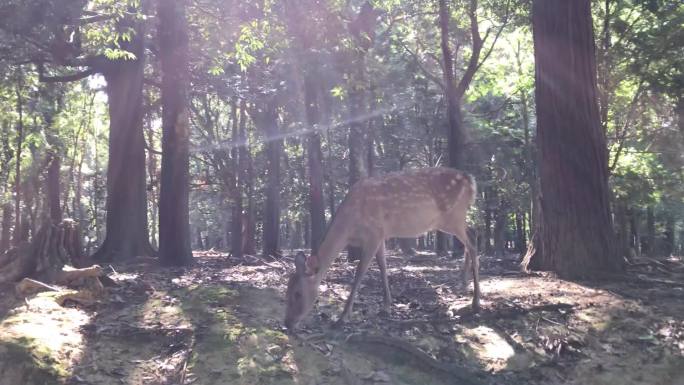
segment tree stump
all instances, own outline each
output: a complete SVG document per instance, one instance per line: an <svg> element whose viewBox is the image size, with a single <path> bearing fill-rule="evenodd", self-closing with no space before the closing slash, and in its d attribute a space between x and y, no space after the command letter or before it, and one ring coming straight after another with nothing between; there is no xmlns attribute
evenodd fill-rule
<svg viewBox="0 0 684 385"><path fill-rule="evenodd" d="M63 300L57 301L62 303L66 300L71 300L88 305L94 303L96 298L103 294L104 288L99 277L104 275L101 267L96 265L79 269L71 266L80 266L84 263L79 228L77 222L71 219L65 219L58 223L47 220L42 224L30 243L11 249L0 257L0 283L14 282L23 278L15 288L18 295L26 296L42 291L55 291L62 292L62 287L66 286L82 289L78 291L65 291Z"/></svg>

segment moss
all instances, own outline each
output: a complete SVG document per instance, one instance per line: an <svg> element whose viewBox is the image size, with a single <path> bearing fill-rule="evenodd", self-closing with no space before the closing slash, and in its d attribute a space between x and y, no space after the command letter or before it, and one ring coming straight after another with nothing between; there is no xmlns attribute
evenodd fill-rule
<svg viewBox="0 0 684 385"><path fill-rule="evenodd" d="M51 355L49 349L41 346L31 339L25 337L21 337L16 339L8 341L0 341L0 377L4 383L23 384L34 384L38 385L49 384L61 384L68 375L68 371L57 362Z"/></svg>

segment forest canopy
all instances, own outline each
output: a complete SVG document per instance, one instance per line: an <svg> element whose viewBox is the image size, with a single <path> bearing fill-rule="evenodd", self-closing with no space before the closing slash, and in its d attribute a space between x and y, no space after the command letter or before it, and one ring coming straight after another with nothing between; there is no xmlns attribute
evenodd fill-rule
<svg viewBox="0 0 684 385"><path fill-rule="evenodd" d="M362 178L410 168L452 166L473 174L480 188L476 206L469 219L478 236L478 249L485 254L525 251L535 231L535 201L539 195L538 168L546 160L538 153L535 90L535 51L529 1L259 1L199 0L170 2L168 9L149 0L5 1L0 5L0 138L0 198L2 209L0 247L3 251L34 238L46 217L75 219L84 241L82 253L103 260L125 259L137 255L154 255L172 240L181 239L171 263L186 262L191 249L225 249L237 254L279 255L284 249L316 248L330 219L351 185ZM599 127L605 139L611 220L620 256L681 254L684 244L684 77L681 66L684 10L677 1L610 0L590 3ZM431 232L418 240L400 240L402 248L450 249L451 238Z"/></svg>

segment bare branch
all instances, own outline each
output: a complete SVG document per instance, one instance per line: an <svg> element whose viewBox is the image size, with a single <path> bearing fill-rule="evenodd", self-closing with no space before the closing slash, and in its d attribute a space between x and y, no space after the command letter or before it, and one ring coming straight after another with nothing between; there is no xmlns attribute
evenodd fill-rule
<svg viewBox="0 0 684 385"><path fill-rule="evenodd" d="M44 76L44 67L42 63L38 63L38 73L40 82L49 83L69 82L76 81L80 80L96 73L96 71L91 67L83 71L68 75L54 76Z"/></svg>
<svg viewBox="0 0 684 385"><path fill-rule="evenodd" d="M402 46L414 59L419 68L427 78L437 84L440 88L445 89L445 85L443 81L437 76L432 73L424 67L422 62L417 54L413 51L402 41L399 42Z"/></svg>

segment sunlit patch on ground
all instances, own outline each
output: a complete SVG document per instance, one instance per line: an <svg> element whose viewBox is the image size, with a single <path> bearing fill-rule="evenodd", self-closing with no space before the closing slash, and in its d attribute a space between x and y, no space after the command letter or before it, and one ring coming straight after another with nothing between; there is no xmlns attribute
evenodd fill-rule
<svg viewBox="0 0 684 385"><path fill-rule="evenodd" d="M41 381L48 383L64 380L69 374L72 367L82 357L83 337L79 329L90 321L91 316L82 310L62 307L56 304L53 293L43 293L16 306L0 324L0 384L20 384Z"/></svg>

